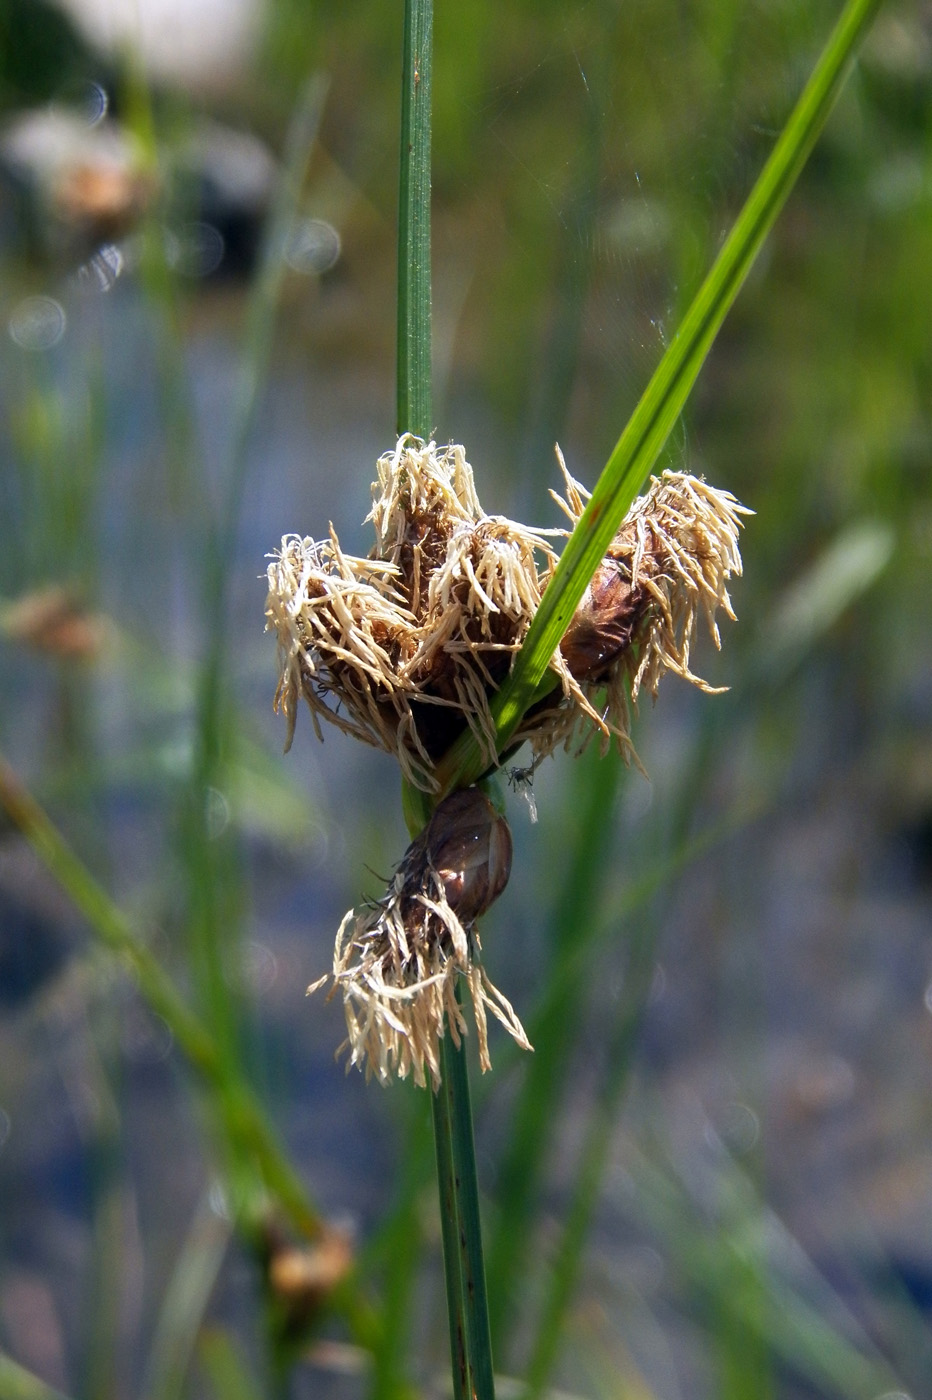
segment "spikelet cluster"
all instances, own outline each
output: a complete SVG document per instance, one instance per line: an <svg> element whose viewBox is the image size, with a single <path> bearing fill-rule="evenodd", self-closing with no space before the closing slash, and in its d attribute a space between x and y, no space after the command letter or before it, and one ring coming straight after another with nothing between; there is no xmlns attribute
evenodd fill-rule
<svg viewBox="0 0 932 1400"><path fill-rule="evenodd" d="M280 669L276 706L287 716L289 745L301 697L307 703L319 737L321 718L396 756L407 780L428 793L439 789L434 766L460 734L471 729L490 768L498 765L490 701L508 673L558 563L551 538L567 531L541 531L482 511L464 449L405 436L379 460L370 516L376 540L367 559L344 554L332 525L326 540L287 536L269 565L268 626L277 633ZM477 788L442 800L422 834L412 843L381 900L345 916L337 938L332 973L324 979L345 1001L348 1061L382 1081L411 1075L419 1085L440 1083L440 1044L446 1026L457 1045L468 1025L456 990L461 979L469 986L482 1066L489 1068L487 1012L497 1017L521 1046L531 1048L515 1012L481 967L477 920L503 889L510 871L511 843L507 825ZM717 612L733 618L727 580L742 571L737 537L745 509L729 494L683 473L664 472L630 508L551 661L553 691L524 716L514 740L530 742L534 764L560 746L581 747L596 734L637 762L630 736L631 717L644 690L654 698L665 669L711 691L690 667L690 652L700 618L718 647ZM558 451L566 496L553 496L575 526L589 494L567 471Z"/></svg>
<svg viewBox="0 0 932 1400"><path fill-rule="evenodd" d="M443 448L406 435L379 462L370 515L376 542L365 560L344 553L332 525L326 540L287 536L269 566L268 626L277 633L281 671L275 703L287 717L290 746L300 697L306 701L319 736L321 718L395 755L409 781L428 792L437 789L433 766L467 725L474 733L491 768L497 762L489 701L510 669L557 562L550 533L482 512L462 446ZM733 618L727 579L742 572L737 533L746 510L732 495L688 474L667 471L633 504L598 569L550 665L561 684L525 718L515 738L529 741L536 761L560 746L577 747L597 732L606 743L614 735L627 758L633 756L629 723L642 690L654 697L666 669L708 691L713 689L690 669L690 652L700 618L719 647L717 611ZM553 495L574 525L582 514L589 493L568 473L561 457L566 496Z"/></svg>

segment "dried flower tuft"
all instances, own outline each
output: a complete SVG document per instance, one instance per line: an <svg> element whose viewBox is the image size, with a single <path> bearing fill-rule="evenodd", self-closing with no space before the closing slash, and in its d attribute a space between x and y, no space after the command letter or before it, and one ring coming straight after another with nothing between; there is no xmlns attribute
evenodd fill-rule
<svg viewBox="0 0 932 1400"><path fill-rule="evenodd" d="M598 731L606 744L613 734L627 757L635 757L630 737L630 718L642 688L656 698L661 675L668 669L709 693L719 693L689 669L689 656L698 618L702 615L717 648L721 644L716 618L718 608L734 620L726 581L743 570L737 541L742 515L753 514L732 496L693 476L667 471L631 507L574 615L553 664L561 676L564 690L527 716L518 737L529 738L538 757L575 742L581 721L585 726L582 744ZM571 477L558 450L566 485L566 499L552 493L575 526L590 494Z"/></svg>
<svg viewBox="0 0 932 1400"><path fill-rule="evenodd" d="M505 677L540 601L542 584L536 556L541 554L549 566L555 557L545 535L501 516L485 516L478 502L471 468L460 445L444 448L407 435L379 461L371 514L377 540L368 560L344 555L333 527L326 542L287 535L269 567L268 624L278 635L281 674L275 703L287 717L291 742L299 696L306 700L318 731L320 717L397 756L407 779L424 790L437 790L432 766L467 725L477 734L491 765L496 759L488 697Z"/></svg>
<svg viewBox="0 0 932 1400"><path fill-rule="evenodd" d="M337 935L331 993L342 991L349 1035L339 1051L349 1050L349 1065L357 1065L383 1082L412 1073L417 1085L426 1086L428 1073L435 1089L440 1081L439 1044L447 1024L456 1046L468 1028L456 991L459 978L465 978L470 990L482 1070L490 1068L486 1011L492 1011L522 1048L531 1048L513 1007L491 982L479 960L480 946L476 921L502 892L510 874L512 847L508 825L478 788L457 791L438 805L423 832L411 843L384 897L373 906L348 912ZM311 993L331 979L327 976L309 987Z"/></svg>
<svg viewBox="0 0 932 1400"><path fill-rule="evenodd" d="M370 516L377 537L371 555L363 560L343 553L332 525L326 541L287 535L269 567L268 624L278 635L281 672L275 703L287 717L291 742L299 696L305 697L318 734L320 717L397 756L407 780L428 792L438 789L433 765L468 725L491 768L497 761L489 700L507 675L558 561L545 532L482 512L462 446L438 447L408 435L379 460ZM602 561L551 664L562 686L525 717L515 739L530 739L536 761L561 745L573 746L599 732L606 744L614 735L626 757L635 758L629 724L642 688L655 697L662 672L669 669L709 692L713 689L689 668L690 649L700 614L718 647L717 609L733 618L726 580L742 571L737 535L745 510L732 495L684 473L665 472L632 507ZM558 450L567 496L555 498L575 526L590 494L570 475Z"/></svg>

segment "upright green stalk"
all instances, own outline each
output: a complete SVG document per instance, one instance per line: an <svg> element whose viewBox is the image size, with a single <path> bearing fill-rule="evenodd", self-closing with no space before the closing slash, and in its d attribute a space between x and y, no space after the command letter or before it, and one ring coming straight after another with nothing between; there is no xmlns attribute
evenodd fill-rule
<svg viewBox="0 0 932 1400"><path fill-rule="evenodd" d="M454 1394L472 1400L495 1400L489 1318L479 1212L479 1201L465 1043L458 1048L447 1038L441 1045L442 1081L433 1101L448 1300L450 1312ZM453 1298L460 1299L460 1312L454 1319Z"/></svg>
<svg viewBox="0 0 932 1400"><path fill-rule="evenodd" d="M398 287L397 432L413 432L427 440L432 432L430 211L432 0L405 0L399 211ZM494 1400L493 1369L480 1228L478 1190L465 1044L456 1047L448 1035L441 1045L441 1083L432 1101L451 1346L454 1397L458 1400ZM413 804L406 793L406 816L414 834L427 817L422 804Z"/></svg>
<svg viewBox="0 0 932 1400"><path fill-rule="evenodd" d="M403 55L398 260L397 374L397 433L413 432L427 440L432 428L430 187L431 183L431 81L433 10L432 0L406 0Z"/></svg>

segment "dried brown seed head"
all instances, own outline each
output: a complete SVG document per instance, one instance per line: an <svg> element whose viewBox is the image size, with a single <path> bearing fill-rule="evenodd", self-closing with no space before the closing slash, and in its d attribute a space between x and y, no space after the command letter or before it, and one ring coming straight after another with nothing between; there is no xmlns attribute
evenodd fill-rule
<svg viewBox="0 0 932 1400"><path fill-rule="evenodd" d="M491 767L500 762L489 701L511 668L558 560L544 533L482 512L464 451L405 436L379 460L371 514L377 540L368 560L345 555L332 528L326 542L287 536L269 566L268 625L279 637L280 677L276 700L293 730L298 699L304 696L318 731L320 717L396 755L408 781L429 792L438 788L433 764L468 726ZM457 1045L467 1024L455 991L460 974L469 981L482 1068L489 1068L486 1015L489 1008L523 1047L530 1048L520 1020L481 968L476 921L503 889L511 868L511 838L507 825L480 791L472 788L441 801L423 833L411 845L379 903L346 915L337 936L331 980L344 998L349 1060L384 1081L412 1073L417 1084L439 1083L439 1043L447 1027ZM717 609L733 617L726 584L742 567L737 541L743 507L731 496L685 474L667 472L630 508L550 664L562 685L526 714L513 739L530 741L536 758L599 733L637 761L629 735L630 714L643 687L653 695L666 668L709 690L689 668L690 648L700 614L718 646ZM589 494L565 471L566 498L556 498L575 526Z"/></svg>
<svg viewBox="0 0 932 1400"><path fill-rule="evenodd" d="M0 632L34 649L69 660L91 660L97 657L105 647L111 629L106 619L83 608L67 588L57 585L50 585L21 596L0 609Z"/></svg>
<svg viewBox="0 0 932 1400"><path fill-rule="evenodd" d="M271 1225L264 1230L264 1264L269 1289L281 1310L283 1323L289 1334L300 1335L312 1326L335 1289L346 1279L354 1263L353 1245L349 1233L325 1222L318 1236L312 1243L297 1243L287 1238L279 1228Z"/></svg>

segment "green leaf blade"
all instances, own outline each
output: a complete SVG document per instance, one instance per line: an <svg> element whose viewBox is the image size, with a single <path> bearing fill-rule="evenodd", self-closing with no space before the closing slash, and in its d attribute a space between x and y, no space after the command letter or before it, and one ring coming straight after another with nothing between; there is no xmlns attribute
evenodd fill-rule
<svg viewBox="0 0 932 1400"><path fill-rule="evenodd" d="M721 326L802 169L840 91L860 43L883 0L848 0L799 100L732 229L611 454L583 514L569 540L511 672L492 703L498 752L502 754L531 702L555 681L546 675L550 661L604 553L663 449ZM467 734L447 753L438 770L444 790L474 782L486 766L473 737Z"/></svg>

